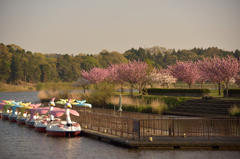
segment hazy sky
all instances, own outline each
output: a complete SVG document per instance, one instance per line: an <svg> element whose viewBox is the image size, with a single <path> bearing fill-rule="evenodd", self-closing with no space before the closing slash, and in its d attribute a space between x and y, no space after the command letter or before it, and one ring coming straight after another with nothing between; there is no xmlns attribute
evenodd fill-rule
<svg viewBox="0 0 240 159"><path fill-rule="evenodd" d="M214 46L229 51L240 50L240 0L0 0L0 43L18 45L27 51L46 53L79 54L79 53L94 54L98 54L101 50L116 51L122 53L129 49L133 48L159 46L169 49L191 49L194 47L201 47L206 48Z"/></svg>

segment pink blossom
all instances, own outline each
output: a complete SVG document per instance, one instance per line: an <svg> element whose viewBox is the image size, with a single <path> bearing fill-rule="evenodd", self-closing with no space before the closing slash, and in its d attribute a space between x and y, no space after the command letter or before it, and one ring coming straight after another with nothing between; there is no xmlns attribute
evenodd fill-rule
<svg viewBox="0 0 240 159"><path fill-rule="evenodd" d="M89 81L94 84L99 84L97 83L101 82L106 79L109 75L109 71L107 69L97 68L99 67L95 67L93 68L88 72L84 70L82 70L81 74L83 78L87 79Z"/></svg>
<svg viewBox="0 0 240 159"><path fill-rule="evenodd" d="M215 82L219 85L219 95L221 94L220 91L220 86L222 82L226 82L225 83L227 87L227 93L228 91L228 84L231 79L239 72L239 63L236 58L231 58L233 57L228 56L225 58L219 59L221 58L216 58L214 55L214 58L204 58L203 61L200 61L199 59L198 64L199 68L205 75L210 81Z"/></svg>
<svg viewBox="0 0 240 159"><path fill-rule="evenodd" d="M188 83L189 87L197 81L200 77L198 68L192 61L182 62L177 61L175 66L168 66L168 68L170 72L171 75L179 80L183 81L187 83Z"/></svg>

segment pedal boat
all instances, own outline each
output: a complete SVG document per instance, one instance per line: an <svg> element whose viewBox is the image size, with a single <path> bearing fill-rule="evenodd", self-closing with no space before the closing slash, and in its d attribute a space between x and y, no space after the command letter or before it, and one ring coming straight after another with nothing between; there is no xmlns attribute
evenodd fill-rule
<svg viewBox="0 0 240 159"><path fill-rule="evenodd" d="M54 116L50 114L50 116L48 115L43 115L46 114L53 110L59 109L61 108L57 108L53 107L55 106L54 99L56 98L52 98L52 100L48 103L48 107L45 107L39 108L36 110L38 114L43 116L39 118L35 121L34 126L36 131L41 132L46 132L46 128L48 124L49 123L56 122L62 120L59 118L54 118Z"/></svg>
<svg viewBox="0 0 240 159"><path fill-rule="evenodd" d="M75 106L84 107L88 107L92 108L92 105L88 103L86 103L86 100L84 100L80 101L76 100L76 104L72 104Z"/></svg>
<svg viewBox="0 0 240 159"><path fill-rule="evenodd" d="M17 108L20 110L20 113L17 118L17 124L20 125L26 125L26 119L31 116L28 116L27 110L32 108L34 107L26 106L25 107L21 107Z"/></svg>
<svg viewBox="0 0 240 159"><path fill-rule="evenodd" d="M8 117L9 121L12 122L17 122L18 113L21 113L17 111L16 112L17 108L22 107L24 106L20 105L18 104L20 103L15 103L15 105L9 106L12 108L12 112Z"/></svg>
<svg viewBox="0 0 240 159"><path fill-rule="evenodd" d="M2 103L0 103L0 112L1 110L0 114L0 118L2 118L3 110L5 104L11 104L11 101L13 100L2 100Z"/></svg>
<svg viewBox="0 0 240 159"><path fill-rule="evenodd" d="M71 99L69 99L67 103L64 105L65 109L59 109L51 111L49 113L56 117L60 117L65 114L66 116L66 121L61 121L57 122L49 123L46 129L47 133L48 136L63 137L73 137L79 135L81 132L81 127L79 123L73 122L71 121L70 114L77 116L79 116L79 114L78 112L74 110L70 110L71 107L72 109L71 103Z"/></svg>
<svg viewBox="0 0 240 159"><path fill-rule="evenodd" d="M0 112L1 110L0 114L0 118L2 118L2 113L3 105L7 104L3 102L4 103L0 103Z"/></svg>
<svg viewBox="0 0 240 159"><path fill-rule="evenodd" d="M29 115L31 116L27 118L25 122L27 127L32 128L34 128L34 124L35 122L39 117L38 113L36 113L36 110L39 108L29 108L31 109L27 109L29 110L31 115Z"/></svg>
<svg viewBox="0 0 240 159"><path fill-rule="evenodd" d="M14 106L14 104L6 104L4 105L3 106L2 119L3 120L9 120L8 116L9 117L10 114L11 116L12 111L10 107L10 106Z"/></svg>

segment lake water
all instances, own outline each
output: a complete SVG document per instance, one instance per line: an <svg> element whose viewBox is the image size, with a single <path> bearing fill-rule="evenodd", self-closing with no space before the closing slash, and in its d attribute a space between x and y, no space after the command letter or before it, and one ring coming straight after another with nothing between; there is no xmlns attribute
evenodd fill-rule
<svg viewBox="0 0 240 159"><path fill-rule="evenodd" d="M198 159L240 159L240 151L218 150L183 150L179 149L173 150L141 150L127 149L111 145L100 141L85 137L67 138L63 138L49 137L44 133L35 132L35 130L27 127L23 125L18 125L14 123L7 121L0 120L0 159L25 159L32 158L36 159L57 158L64 158L71 159L69 158L90 159L132 159L130 158L139 159L193 159L191 158ZM39 92L0 92L0 100L5 99L14 99L17 101L30 101L34 102L39 101L37 94Z"/></svg>

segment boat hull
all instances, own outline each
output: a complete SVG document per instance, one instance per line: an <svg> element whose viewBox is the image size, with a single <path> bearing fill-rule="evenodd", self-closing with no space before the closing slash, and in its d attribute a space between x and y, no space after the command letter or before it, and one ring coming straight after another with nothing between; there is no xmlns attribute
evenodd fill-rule
<svg viewBox="0 0 240 159"><path fill-rule="evenodd" d="M8 118L9 114L4 114L6 115L2 115L2 120L10 120Z"/></svg>
<svg viewBox="0 0 240 159"><path fill-rule="evenodd" d="M36 123L31 121L27 121L25 122L27 127L30 128L34 128L34 123Z"/></svg>
<svg viewBox="0 0 240 159"><path fill-rule="evenodd" d="M26 125L26 121L25 123L26 119L17 119L17 124L20 125Z"/></svg>
<svg viewBox="0 0 240 159"><path fill-rule="evenodd" d="M47 134L48 136L63 137L72 137L79 136L81 132L81 130L79 131L51 131L47 130Z"/></svg>
<svg viewBox="0 0 240 159"><path fill-rule="evenodd" d="M39 132L46 132L46 127L36 127L35 125L35 130Z"/></svg>
<svg viewBox="0 0 240 159"><path fill-rule="evenodd" d="M17 117L9 117L9 121L12 122L17 122Z"/></svg>

